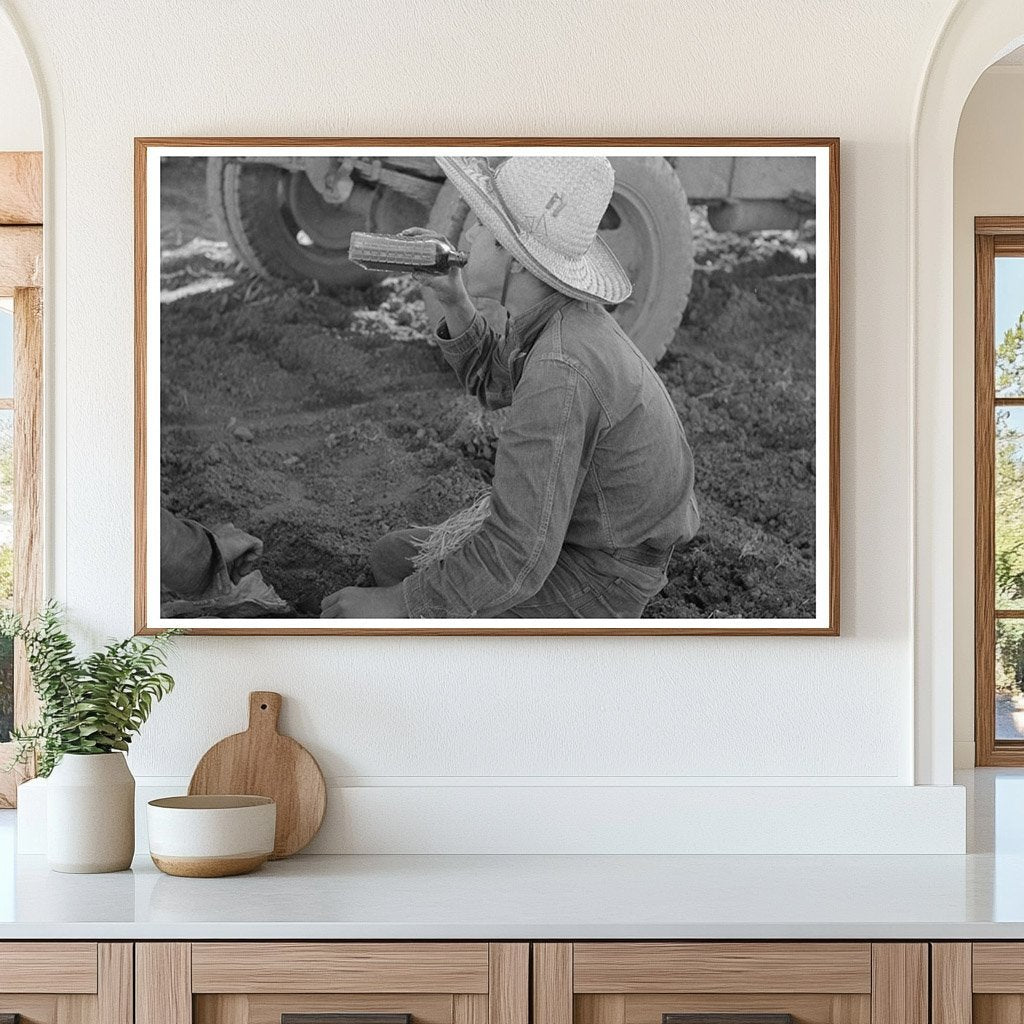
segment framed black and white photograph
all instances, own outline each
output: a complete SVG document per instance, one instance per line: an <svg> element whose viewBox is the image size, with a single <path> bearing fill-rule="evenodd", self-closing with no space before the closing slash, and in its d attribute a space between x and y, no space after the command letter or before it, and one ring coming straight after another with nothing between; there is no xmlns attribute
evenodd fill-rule
<svg viewBox="0 0 1024 1024"><path fill-rule="evenodd" d="M483 634L838 634L838 492L838 139L136 139L136 628L142 633L178 626L198 633Z"/></svg>

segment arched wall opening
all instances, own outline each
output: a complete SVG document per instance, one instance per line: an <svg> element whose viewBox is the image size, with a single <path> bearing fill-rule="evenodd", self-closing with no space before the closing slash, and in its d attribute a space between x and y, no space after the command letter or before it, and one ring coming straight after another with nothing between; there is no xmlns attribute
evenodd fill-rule
<svg viewBox="0 0 1024 1024"><path fill-rule="evenodd" d="M1024 165L1024 47L1019 47L985 70L976 82L964 106L957 134L954 167L954 356L953 428L954 518L954 768L970 768L976 763L974 670L976 654L974 627L974 593L969 583L975 578L974 425L974 373L975 291L974 221L977 216L1024 216L1024 195L1019 168ZM999 738L1020 733L1014 701L1005 690L997 696ZM1007 325L997 324L997 333Z"/></svg>
<svg viewBox="0 0 1024 1024"><path fill-rule="evenodd" d="M0 389L5 403L0 425L0 454L5 482L0 518L0 550L2 603L24 615L37 607L42 545L32 543L41 526L40 396L33 383L40 379L41 350L40 233L40 165L36 155L44 151L44 122L35 72L17 27L8 12L0 12L0 152L3 157L3 192L4 278L0 292ZM12 730L33 717L33 706L25 667L9 644L4 646L0 676L0 748L10 757ZM0 808L16 804L17 776L10 774L0 780Z"/></svg>
<svg viewBox="0 0 1024 1024"><path fill-rule="evenodd" d="M43 147L43 124L40 101L32 68L18 33L6 14L0 11L0 95L4 96L0 108L0 151L41 151Z"/></svg>
<svg viewBox="0 0 1024 1024"><path fill-rule="evenodd" d="M973 692L973 667L965 679L964 642L973 646L973 529L956 517L963 507L956 486L963 483L963 472L955 453L962 453L962 425L971 426L970 411L955 406L964 402L964 388L954 386L959 365L958 345L973 345L973 335L963 340L955 330L954 158L958 126L972 89L988 67L1024 43L1024 10L1017 0L961 0L944 25L923 78L911 144L911 313L914 369L914 583L916 736L915 779L918 784L943 785L951 783L954 760L954 693Z"/></svg>

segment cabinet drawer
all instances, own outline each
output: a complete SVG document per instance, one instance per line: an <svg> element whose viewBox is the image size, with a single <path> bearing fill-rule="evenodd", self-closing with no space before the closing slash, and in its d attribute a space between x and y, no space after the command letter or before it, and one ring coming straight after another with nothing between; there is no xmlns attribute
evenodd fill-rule
<svg viewBox="0 0 1024 1024"><path fill-rule="evenodd" d="M1007 1024L1024 1020L1024 942L978 942L974 943L933 943L933 984L935 995L934 1024Z"/></svg>
<svg viewBox="0 0 1024 1024"><path fill-rule="evenodd" d="M533 976L534 1024L909 1024L928 1024L928 949L923 943L879 944L860 942L595 942L567 944L539 943L534 946Z"/></svg>
<svg viewBox="0 0 1024 1024"><path fill-rule="evenodd" d="M0 1018L19 1017L22 1024L132 1024L132 947L130 943L61 942L0 942Z"/></svg>
<svg viewBox="0 0 1024 1024"><path fill-rule="evenodd" d="M441 942L206 942L198 943L141 943L136 946L137 1024L529 1024L529 945L520 943Z"/></svg>
<svg viewBox="0 0 1024 1024"><path fill-rule="evenodd" d="M794 1024L871 1024L871 945L866 943L578 943L573 949L574 1024L662 1024L667 1015L714 1015L710 1020L728 1024L740 1013L751 1023L784 1024L791 1019Z"/></svg>

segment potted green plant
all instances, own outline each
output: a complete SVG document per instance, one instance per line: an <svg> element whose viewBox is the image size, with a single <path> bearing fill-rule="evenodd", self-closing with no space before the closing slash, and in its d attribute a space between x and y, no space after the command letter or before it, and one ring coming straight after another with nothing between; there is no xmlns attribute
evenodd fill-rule
<svg viewBox="0 0 1024 1024"><path fill-rule="evenodd" d="M12 731L17 753L10 767L36 756L37 775L47 777L47 858L51 869L67 872L103 872L129 868L134 852L134 779L123 756L133 737L150 715L153 704L173 689L173 678L163 671L169 640L181 630L172 630L150 638L133 637L114 642L80 659L63 625L57 604L50 602L37 618L25 624L13 611L0 612L0 634L23 642L40 713L38 721Z"/></svg>

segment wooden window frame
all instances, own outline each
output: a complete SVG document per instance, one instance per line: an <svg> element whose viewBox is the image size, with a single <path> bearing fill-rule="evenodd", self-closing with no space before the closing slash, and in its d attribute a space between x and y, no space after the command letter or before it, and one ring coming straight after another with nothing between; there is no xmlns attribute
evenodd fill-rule
<svg viewBox="0 0 1024 1024"><path fill-rule="evenodd" d="M13 298L14 318L14 607L23 618L33 616L41 607L43 586L42 519L42 424L43 314L42 289L43 244L42 213L42 153L0 153L0 297ZM19 643L15 653L14 692L14 721L16 726L32 721L38 715L38 703L32 688L24 651ZM34 774L34 765L26 765L13 772L0 771L0 807L15 807L18 784ZM0 769L8 764L15 753L14 743L0 743Z"/></svg>
<svg viewBox="0 0 1024 1024"><path fill-rule="evenodd" d="M1024 256L1024 216L1018 217L975 217L975 745L977 766L1024 766L1024 741L995 739L995 631L997 618L1024 620L1024 611L997 611L995 607L995 416L997 407L1024 407L1024 398L995 399L995 259L1000 256Z"/></svg>

